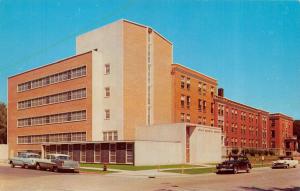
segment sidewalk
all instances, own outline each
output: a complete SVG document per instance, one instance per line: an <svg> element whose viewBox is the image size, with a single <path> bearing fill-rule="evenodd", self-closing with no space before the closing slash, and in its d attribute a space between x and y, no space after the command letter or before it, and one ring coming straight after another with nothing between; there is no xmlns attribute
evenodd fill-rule
<svg viewBox="0 0 300 191"><path fill-rule="evenodd" d="M194 169L205 168L214 167L214 165L203 165L200 167L196 167L178 168L168 168L160 169L142 170L138 170L134 171L126 170L112 169L108 168L109 171L114 171L114 173L108 174L106 175L109 176L122 176L141 177L151 178L166 177L187 177L194 176L196 175L184 174L168 172L162 172L166 170L171 170L180 169L178 170L184 169L182 170L189 169ZM86 167L81 167L81 169L96 170L102 171L103 169L104 168Z"/></svg>

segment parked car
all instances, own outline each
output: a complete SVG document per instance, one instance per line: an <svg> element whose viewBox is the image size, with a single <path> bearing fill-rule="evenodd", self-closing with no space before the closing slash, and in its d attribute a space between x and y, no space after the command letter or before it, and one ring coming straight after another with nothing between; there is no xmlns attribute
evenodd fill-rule
<svg viewBox="0 0 300 191"><path fill-rule="evenodd" d="M9 163L13 169L16 166L20 166L24 168L35 167L36 163L37 160L41 158L39 154L27 152L23 152L25 153L19 153L17 157L14 157L9 160Z"/></svg>
<svg viewBox="0 0 300 191"><path fill-rule="evenodd" d="M282 156L278 158L280 159L276 161L273 161L272 164L272 168L288 168L292 167L296 168L299 162L297 161L299 160L294 160L293 157L286 156Z"/></svg>
<svg viewBox="0 0 300 191"><path fill-rule="evenodd" d="M227 157L229 158L228 159L219 164L216 165L217 173L226 172L231 172L235 174L237 174L239 170L244 170L249 173L252 168L252 166L247 156L241 155L231 155Z"/></svg>
<svg viewBox="0 0 300 191"><path fill-rule="evenodd" d="M70 159L69 155L61 154L48 154L45 159L43 159L37 160L36 165L36 169L40 170L43 169L47 169L56 172L63 170L71 170L74 172L79 172L79 167L80 169L79 163L76 161L70 160Z"/></svg>

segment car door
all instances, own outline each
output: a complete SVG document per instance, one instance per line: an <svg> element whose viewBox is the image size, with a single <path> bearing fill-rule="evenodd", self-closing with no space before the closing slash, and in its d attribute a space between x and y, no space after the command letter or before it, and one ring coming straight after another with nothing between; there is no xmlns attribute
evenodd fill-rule
<svg viewBox="0 0 300 191"><path fill-rule="evenodd" d="M243 157L242 156L239 160L239 166L241 167L238 167L242 170L248 169L247 168L247 159Z"/></svg>
<svg viewBox="0 0 300 191"><path fill-rule="evenodd" d="M15 163L14 161L15 165L17 165L23 166L23 161L25 157L25 154L22 153L20 154L15 158Z"/></svg>

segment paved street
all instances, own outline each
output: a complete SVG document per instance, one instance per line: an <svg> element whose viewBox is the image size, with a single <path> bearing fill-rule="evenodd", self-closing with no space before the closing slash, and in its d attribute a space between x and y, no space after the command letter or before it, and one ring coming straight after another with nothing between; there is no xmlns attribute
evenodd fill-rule
<svg viewBox="0 0 300 191"><path fill-rule="evenodd" d="M300 190L300 168L292 169L279 169L273 170L269 168L257 169L253 170L250 174L246 173L240 173L236 175L228 174L218 175L214 174L190 175L169 176L156 178L150 178L143 176L126 176L115 173L105 175L82 173L78 174L68 173L56 173L44 171L40 171L17 168L12 169L12 168L5 166L0 166L0 191L25 191L23 190L37 191L43 190L50 191L78 191L82 190L87 191L141 191L176 191L217 190L256 190L260 191L271 190Z"/></svg>

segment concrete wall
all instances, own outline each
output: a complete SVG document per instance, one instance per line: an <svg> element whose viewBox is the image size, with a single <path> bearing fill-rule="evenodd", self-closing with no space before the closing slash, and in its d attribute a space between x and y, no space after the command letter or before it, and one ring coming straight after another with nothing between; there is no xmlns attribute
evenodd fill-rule
<svg viewBox="0 0 300 191"><path fill-rule="evenodd" d="M135 141L135 164L136 166L145 165L157 165L176 164L180 164L184 163L182 155L182 146L180 142L175 142L155 141Z"/></svg>
<svg viewBox="0 0 300 191"><path fill-rule="evenodd" d="M163 163L180 161L182 163L186 163L186 126L190 126L191 131L190 142L190 163L195 164L211 162L217 162L221 161L222 152L221 129L219 128L194 124L178 123L170 124L156 125L145 127L140 127L136 129L135 135L137 141L146 141L146 143L138 145L137 152L144 152L144 156L138 156L142 153L135 153L138 158L134 158L137 163L146 163L147 159L149 163L154 163L150 161L153 160L156 162L165 162ZM159 155L161 159L154 158ZM170 159L176 155L174 159ZM144 147L143 149L140 147Z"/></svg>
<svg viewBox="0 0 300 191"><path fill-rule="evenodd" d="M0 162L6 162L7 159L8 161L8 145L6 144L0 144Z"/></svg>
<svg viewBox="0 0 300 191"><path fill-rule="evenodd" d="M103 122L94 123L93 129L101 129L101 131L107 131L118 130L118 137L121 141L123 138L123 124L124 120L123 107L123 21L120 20L81 35L76 38L76 53L78 54L95 49L101 54L101 63L96 63L94 68L99 67L102 69L95 69L101 73L94 72L93 75L93 95L99 95L98 98L93 98L93 118L100 118ZM104 87L110 87L110 97L105 97L104 92ZM104 71L105 64L110 64L110 74L105 74ZM110 120L105 120L105 109L110 109ZM93 137L94 140L102 140L103 138L102 133L97 135L100 137Z"/></svg>
<svg viewBox="0 0 300 191"><path fill-rule="evenodd" d="M215 127L201 126L196 126L193 130L193 131L190 138L190 157L191 161L190 162L195 164L200 163L214 162L218 162L221 161L222 152L221 131L220 129Z"/></svg>
<svg viewBox="0 0 300 191"><path fill-rule="evenodd" d="M183 140L185 137L185 124L181 124L179 123L177 124L171 124L155 125L144 127L140 127L136 129L135 134L136 140L143 140L162 141L183 141Z"/></svg>
<svg viewBox="0 0 300 191"><path fill-rule="evenodd" d="M104 90L102 82L103 82L103 75L98 75L104 73L104 70L102 58L102 53L97 51L93 51L92 64L92 141L100 141L103 139L102 132L104 124L103 125L103 120L105 113L103 108L104 108L103 104Z"/></svg>

